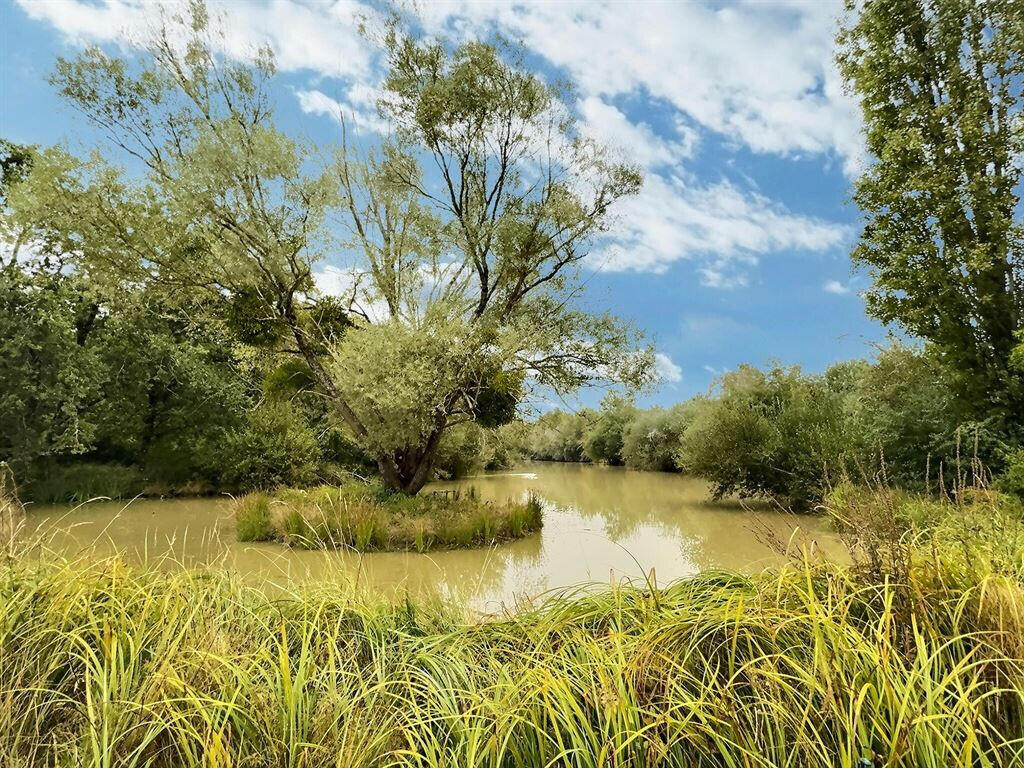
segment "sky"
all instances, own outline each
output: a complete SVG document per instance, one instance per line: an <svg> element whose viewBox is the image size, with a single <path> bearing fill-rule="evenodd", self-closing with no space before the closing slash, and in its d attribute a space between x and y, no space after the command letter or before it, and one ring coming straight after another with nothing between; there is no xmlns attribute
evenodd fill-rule
<svg viewBox="0 0 1024 768"><path fill-rule="evenodd" d="M865 315L861 293L868 284L868 275L852 271L849 254L858 234L858 212L849 200L852 182L865 162L857 105L844 91L833 61L833 38L842 3L787 0L739 2L477 2L424 2L415 7L424 31L454 40L502 35L524 45L528 64L547 80L569 80L575 84L573 108L585 131L643 169L645 180L641 193L619 205L609 238L595 245L584 272L587 308L612 311L637 325L656 349L660 384L638 399L642 405L668 405L708 390L716 377L744 362L759 365L777 361L817 372L839 360L868 356L887 331ZM337 141L339 107L365 136L381 130L373 105L384 67L380 50L359 32L360 20L376 16L380 6L349 0L236 0L211 4L224 16L226 56L244 56L259 44L272 46L281 72L275 84L278 123L287 131L323 142ZM135 0L0 0L0 136L16 142L43 145L63 143L82 153L95 138L46 82L58 55L68 56L93 43L126 53L159 13L155 3ZM350 257L340 254L319 268L325 289ZM576 404L594 404L602 393L588 390Z"/></svg>

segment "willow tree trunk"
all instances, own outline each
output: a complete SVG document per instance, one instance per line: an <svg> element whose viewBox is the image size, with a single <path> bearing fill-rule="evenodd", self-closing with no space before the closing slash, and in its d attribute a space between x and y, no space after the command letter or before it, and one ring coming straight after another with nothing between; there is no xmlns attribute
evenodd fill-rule
<svg viewBox="0 0 1024 768"><path fill-rule="evenodd" d="M421 446L409 446L396 452L375 457L382 480L390 489L412 496L417 494L430 479L438 446L442 435L447 426L447 416L437 418L433 429ZM292 304L292 297L289 293L279 303L284 307L283 316L290 329L298 351L306 362L318 387L327 397L340 419L351 428L357 438L367 437L367 429L338 391L315 348L301 324Z"/></svg>
<svg viewBox="0 0 1024 768"><path fill-rule="evenodd" d="M417 494L430 479L438 446L445 427L439 424L431 433L422 446L411 446L397 452L377 458L377 465L384 483L390 488L410 496Z"/></svg>

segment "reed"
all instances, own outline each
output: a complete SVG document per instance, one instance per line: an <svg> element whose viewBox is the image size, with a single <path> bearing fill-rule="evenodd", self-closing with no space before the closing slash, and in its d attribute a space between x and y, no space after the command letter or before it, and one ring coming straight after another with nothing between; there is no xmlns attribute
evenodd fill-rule
<svg viewBox="0 0 1024 768"><path fill-rule="evenodd" d="M1024 758L1024 589L1018 575L958 571L949 583L926 557L907 572L908 582L868 583L858 571L807 561L753 577L711 572L657 590L623 586L552 596L537 610L480 620L442 602L389 602L344 586L316 587L274 599L220 571L139 571L116 559L86 562L14 558L0 584L0 764L16 768L57 765L96 768L419 766L688 766L900 766L905 768L1016 765Z"/></svg>
<svg viewBox="0 0 1024 768"><path fill-rule="evenodd" d="M535 496L502 504L480 500L473 491L407 497L393 494L372 483L352 482L337 486L326 486L310 489L285 489L274 494L256 493L242 497L235 502L236 533L240 541L278 541L288 545L306 548L348 548L360 551L410 550L423 552L431 550L483 546L528 535L539 530L542 524L542 504Z"/></svg>
<svg viewBox="0 0 1024 768"><path fill-rule="evenodd" d="M806 558L753 576L713 571L661 588L618 585L551 595L535 609L481 618L442 600L393 601L344 584L316 585L275 597L220 570L133 568L119 558L67 560L12 550L0 579L0 766L74 766L78 768L324 768L384 766L511 768L630 766L793 768L808 766L927 768L1024 765L1024 566L1020 555L1021 509L992 494L976 493L938 502L879 490L847 489L834 493L828 509L856 533L852 567Z"/></svg>

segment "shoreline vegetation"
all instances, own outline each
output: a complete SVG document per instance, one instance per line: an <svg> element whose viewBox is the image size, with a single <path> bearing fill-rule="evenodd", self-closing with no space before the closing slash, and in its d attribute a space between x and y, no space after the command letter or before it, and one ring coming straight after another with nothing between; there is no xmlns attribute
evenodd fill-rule
<svg viewBox="0 0 1024 768"><path fill-rule="evenodd" d="M0 763L20 768L44 764L166 768L173 766L578 766L865 765L899 768L959 765L1009 766L1024 757L1024 589L1020 506L998 494L971 488L944 503L885 489L840 489L830 499L830 510L849 534L853 566L840 566L810 558L751 577L712 571L662 587L607 586L598 593L568 592L522 612L479 619L444 601L394 601L337 584L311 586L275 599L219 570L145 571L113 559L85 562L9 557L0 580Z"/></svg>
<svg viewBox="0 0 1024 768"><path fill-rule="evenodd" d="M530 535L540 530L543 523L542 504L536 496L530 495L525 500L499 503L479 499L474 489L427 493L412 497L391 492L379 483L353 480L336 486L322 486L309 489L282 489L273 493L255 492L235 500L236 535L239 541L275 541L289 546L310 549L346 548L362 552L379 551L417 551L486 546Z"/></svg>

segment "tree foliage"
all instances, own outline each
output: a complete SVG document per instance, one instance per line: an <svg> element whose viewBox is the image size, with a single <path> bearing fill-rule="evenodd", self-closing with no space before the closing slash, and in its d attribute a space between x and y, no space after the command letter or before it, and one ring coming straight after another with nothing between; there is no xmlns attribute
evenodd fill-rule
<svg viewBox="0 0 1024 768"><path fill-rule="evenodd" d="M580 136L558 92L528 71L512 52L474 41L453 47L388 29L384 41L389 64L380 111L394 131L375 153L360 156L343 138L334 158L276 128L268 89L276 71L268 49L241 63L218 56L217 29L200 2L182 16L167 16L138 59L122 59L92 47L73 59L59 61L53 80L59 91L142 175L94 159L83 164L57 150L47 154L14 207L49 250L70 255L78 272L110 288L144 284L226 300L224 316L241 341L303 361L303 374L392 487L414 494L428 480L441 436L464 419L496 425L511 418L525 387L541 387L563 393L603 378L636 386L646 381L652 356L635 350L636 334L611 316L593 316L575 308L580 263L594 239L607 230L614 201L636 192L641 180L635 168L608 160L603 148ZM327 255L353 258L351 291L340 302L317 292L313 267ZM344 220L344 238L327 221Z"/></svg>
<svg viewBox="0 0 1024 768"><path fill-rule="evenodd" d="M854 199L864 214L865 226L852 258L870 269L874 284L867 294L869 312L886 323L895 323L930 343L955 376L960 408L978 419L997 415L1018 427L1024 419L1024 377L1008 365L1016 334L1024 325L1024 247L1020 202L1022 161L1024 154L1024 15L1013 0L870 0L861 4L849 1L851 20L839 35L839 65L863 112L867 147L874 158L856 184Z"/></svg>

